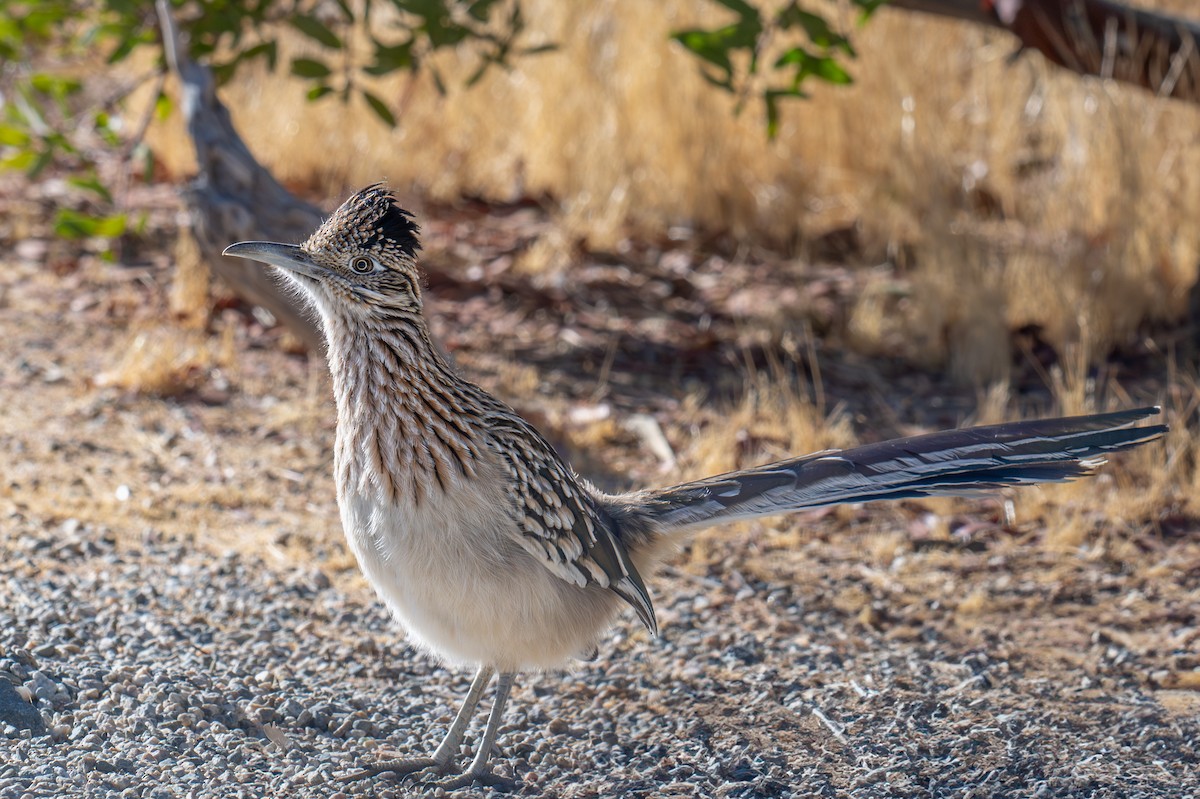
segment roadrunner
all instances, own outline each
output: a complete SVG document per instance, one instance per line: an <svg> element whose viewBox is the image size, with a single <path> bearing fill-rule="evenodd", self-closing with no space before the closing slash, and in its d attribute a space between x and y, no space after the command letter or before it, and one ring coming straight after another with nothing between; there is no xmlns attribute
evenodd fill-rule
<svg viewBox="0 0 1200 799"><path fill-rule="evenodd" d="M652 635L658 632L653 602L643 579L663 553L690 531L725 522L843 503L967 493L1007 486L1065 481L1091 473L1106 455L1162 437L1165 425L1134 426L1157 408L948 431L806 456L662 489L606 495L576 475L532 426L505 404L457 373L432 340L422 311L417 226L388 190L376 184L352 196L302 245L243 241L224 252L276 266L312 301L324 326L338 414L334 468L344 533L365 575L417 645L441 659L478 668L467 696L444 738L430 757L383 761L352 778L389 771L453 773L466 729L488 684L498 675L496 697L470 767L441 784L449 788L495 780L489 765L506 701L517 672L557 668L592 653L622 607L629 606Z"/></svg>

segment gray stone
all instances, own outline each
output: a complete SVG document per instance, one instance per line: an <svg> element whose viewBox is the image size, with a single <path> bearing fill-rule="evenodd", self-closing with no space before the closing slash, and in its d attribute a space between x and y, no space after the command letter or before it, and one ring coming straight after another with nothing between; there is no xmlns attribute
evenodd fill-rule
<svg viewBox="0 0 1200 799"><path fill-rule="evenodd" d="M44 735L46 731L41 715L33 705L23 699L12 684L6 679L0 677L0 722L11 725L19 730L27 730L36 735Z"/></svg>

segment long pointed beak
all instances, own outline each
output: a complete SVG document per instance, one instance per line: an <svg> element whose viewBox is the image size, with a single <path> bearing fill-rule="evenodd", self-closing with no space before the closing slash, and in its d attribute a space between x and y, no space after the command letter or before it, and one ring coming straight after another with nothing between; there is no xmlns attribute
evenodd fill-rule
<svg viewBox="0 0 1200 799"><path fill-rule="evenodd" d="M234 243L223 251L224 255L244 258L258 261L278 267L287 271L315 279L321 279L327 270L313 262L311 256L300 247L296 245L257 241Z"/></svg>

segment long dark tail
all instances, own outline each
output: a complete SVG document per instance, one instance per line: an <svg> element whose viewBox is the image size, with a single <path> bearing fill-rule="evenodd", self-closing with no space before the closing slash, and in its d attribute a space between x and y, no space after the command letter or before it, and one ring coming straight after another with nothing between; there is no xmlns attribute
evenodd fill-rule
<svg viewBox="0 0 1200 799"><path fill-rule="evenodd" d="M1157 407L1086 416L1011 423L939 432L791 459L641 494L635 501L635 513L652 530L692 529L729 521L836 504L939 495L969 494L1005 486L1068 481L1089 474L1104 461L1105 454L1135 447L1162 437L1168 430L1167 425L1134 426L1138 421L1161 412Z"/></svg>

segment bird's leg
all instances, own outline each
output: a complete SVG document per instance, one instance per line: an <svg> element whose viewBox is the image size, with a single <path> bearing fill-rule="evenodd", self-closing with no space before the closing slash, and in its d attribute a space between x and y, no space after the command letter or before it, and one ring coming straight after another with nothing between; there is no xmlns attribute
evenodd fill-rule
<svg viewBox="0 0 1200 799"><path fill-rule="evenodd" d="M494 667L481 665L457 714L448 731L431 758L441 771L447 770L452 766L468 724L473 716L484 691L495 673Z"/></svg>
<svg viewBox="0 0 1200 799"><path fill-rule="evenodd" d="M481 665L475 676L455 718L446 734L432 756L421 758L390 759L377 762L360 771L346 776L342 781L352 781L391 771L400 774L409 774L432 768L444 774L452 768L464 734L485 689L495 673L495 669L487 665ZM511 685L511 674L508 679Z"/></svg>
<svg viewBox="0 0 1200 799"><path fill-rule="evenodd" d="M489 763L494 748L505 706L514 681L515 674L511 672L503 672L498 676L496 698L488 718L486 727L471 764L464 773L456 777L437 783L444 789L451 790L467 786L477 782L489 785L498 785L511 786L511 781L492 773Z"/></svg>

